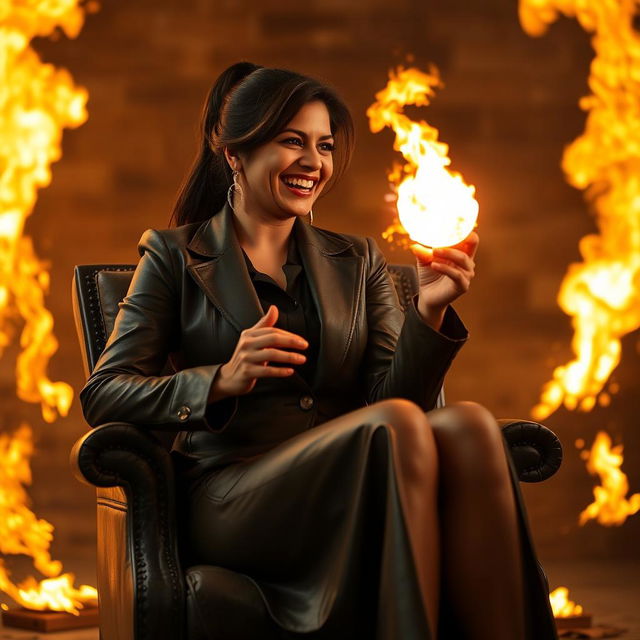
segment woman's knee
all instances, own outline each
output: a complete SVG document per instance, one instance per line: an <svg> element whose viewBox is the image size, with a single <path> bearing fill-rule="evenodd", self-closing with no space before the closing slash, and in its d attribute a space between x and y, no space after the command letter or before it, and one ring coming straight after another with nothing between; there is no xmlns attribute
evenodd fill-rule
<svg viewBox="0 0 640 640"><path fill-rule="evenodd" d="M470 465L479 462L483 464L501 460L504 456L504 449L500 427L491 412L483 406L474 402L458 402L440 409L428 412L427 417L432 426L438 447L445 455L466 459Z"/></svg>
<svg viewBox="0 0 640 640"><path fill-rule="evenodd" d="M492 434L500 433L499 426L493 414L485 407L477 402L465 401L460 401L449 406L455 411L458 420L463 428L474 429L477 433Z"/></svg>
<svg viewBox="0 0 640 640"><path fill-rule="evenodd" d="M393 435L401 462L409 469L414 469L418 474L426 467L435 468L437 456L437 452L434 437L424 411L414 402L400 398L393 398L376 403L370 407L375 409L375 418L376 422L385 424Z"/></svg>
<svg viewBox="0 0 640 640"><path fill-rule="evenodd" d="M446 496L460 495L460 490L465 495L474 496L472 500L482 500L484 496L511 496L509 466L504 441L500 427L491 413L480 404L469 402L461 402L428 413L433 430L441 463L441 487Z"/></svg>
<svg viewBox="0 0 640 640"><path fill-rule="evenodd" d="M493 439L500 431L499 425L491 412L479 403L467 401L460 401L439 409L432 410L425 415L434 428L443 431L443 435L456 439L463 436Z"/></svg>
<svg viewBox="0 0 640 640"><path fill-rule="evenodd" d="M415 437L417 438L429 430L429 426L428 421L424 412L418 405L411 401L400 398L393 398L378 402L370 407L374 413L376 421L386 424L399 434L408 437Z"/></svg>

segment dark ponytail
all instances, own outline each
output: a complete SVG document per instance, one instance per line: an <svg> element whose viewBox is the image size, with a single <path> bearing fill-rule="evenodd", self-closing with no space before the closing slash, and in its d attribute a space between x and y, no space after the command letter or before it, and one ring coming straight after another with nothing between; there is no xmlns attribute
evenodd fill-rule
<svg viewBox="0 0 640 640"><path fill-rule="evenodd" d="M335 168L332 183L344 172L351 156L354 136L354 127L348 108L334 90L315 80L291 71L262 67L245 61L231 66L220 75L210 90L202 112L200 130L200 147L190 170L178 193L171 219L177 226L205 220L215 214L223 207L232 178L231 170L224 156L225 147L234 152L247 152L274 139L305 103L315 100L323 101L329 112L332 132L336 140Z"/></svg>
<svg viewBox="0 0 640 640"><path fill-rule="evenodd" d="M199 134L200 146L187 176L178 192L171 219L177 226L206 219L222 208L226 199L226 194L232 180L231 171L223 154L213 150L212 135L216 135L219 125L221 112L231 91L241 80L260 67L248 62L239 62L226 69L218 78L209 91L202 110Z"/></svg>

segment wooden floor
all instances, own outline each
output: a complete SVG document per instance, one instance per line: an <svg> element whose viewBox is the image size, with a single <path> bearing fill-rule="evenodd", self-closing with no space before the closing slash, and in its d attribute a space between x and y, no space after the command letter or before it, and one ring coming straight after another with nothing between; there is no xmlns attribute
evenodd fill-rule
<svg viewBox="0 0 640 640"><path fill-rule="evenodd" d="M579 564L545 562L545 568L551 589L564 585L570 589L570 598L584 607L585 611L592 614L594 625L604 625L628 629L623 635L615 636L625 640L640 640L640 559L629 562L583 563ZM90 629L44 634L5 628L0 625L0 640L98 640L98 629Z"/></svg>

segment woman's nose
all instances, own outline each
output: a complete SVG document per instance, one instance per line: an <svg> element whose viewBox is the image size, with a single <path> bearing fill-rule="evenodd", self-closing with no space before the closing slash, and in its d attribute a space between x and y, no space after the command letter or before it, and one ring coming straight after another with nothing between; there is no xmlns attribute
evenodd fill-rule
<svg viewBox="0 0 640 640"><path fill-rule="evenodd" d="M312 149L307 149L300 159L300 164L305 167L316 170L320 169L322 166L322 161L321 157L319 153L316 149L310 148Z"/></svg>

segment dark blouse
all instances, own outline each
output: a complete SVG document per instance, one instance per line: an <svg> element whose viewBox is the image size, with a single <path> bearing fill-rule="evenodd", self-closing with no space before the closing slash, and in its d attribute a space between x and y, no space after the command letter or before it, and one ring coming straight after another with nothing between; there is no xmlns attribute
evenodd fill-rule
<svg viewBox="0 0 640 640"><path fill-rule="evenodd" d="M320 322L319 317L297 247L293 232L290 236L286 263L282 266L287 280L286 291L268 275L255 269L247 254L243 251L250 277L265 313L272 304L278 307L279 313L278 320L275 326L303 337L309 344L308 348L300 351L308 358L303 365L292 365L310 386L317 364L318 348L320 337ZM292 366L288 364L273 362L270 366Z"/></svg>

